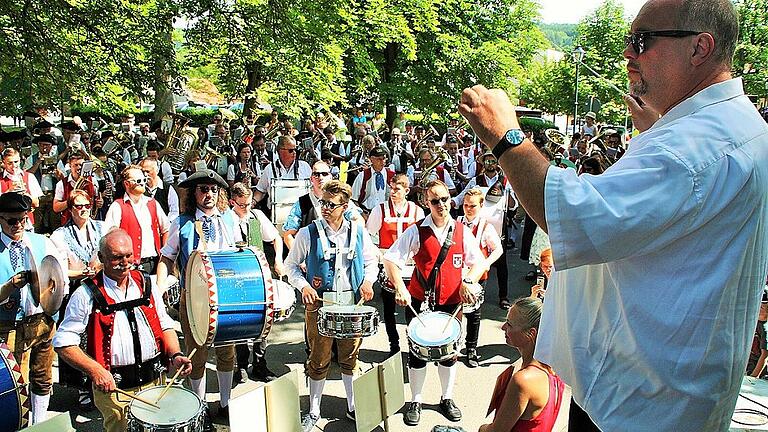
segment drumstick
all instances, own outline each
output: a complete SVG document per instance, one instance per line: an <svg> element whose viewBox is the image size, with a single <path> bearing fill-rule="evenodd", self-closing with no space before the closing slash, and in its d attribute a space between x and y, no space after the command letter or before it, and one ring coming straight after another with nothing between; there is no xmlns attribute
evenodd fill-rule
<svg viewBox="0 0 768 432"><path fill-rule="evenodd" d="M460 303L457 307L453 314L451 315L451 319L449 319L444 327L441 332L441 334L445 332L448 328L453 319L455 319L458 313L464 305Z"/></svg>
<svg viewBox="0 0 768 432"><path fill-rule="evenodd" d="M143 398L137 395L130 393L118 388L115 388L114 391L130 398L133 399L137 400L155 408L160 409L160 407L154 403Z"/></svg>
<svg viewBox="0 0 768 432"><path fill-rule="evenodd" d="M426 327L425 323L423 321L413 307L412 304L408 303L408 306L413 314L414 314L416 319L422 324L422 326Z"/></svg>
<svg viewBox="0 0 768 432"><path fill-rule="evenodd" d="M328 303L336 305L341 305L343 306L345 304L328 299L320 298L321 301L325 303Z"/></svg>
<svg viewBox="0 0 768 432"><path fill-rule="evenodd" d="M168 392L170 387L174 384L179 375L180 375L182 368L178 368L176 372L169 383L167 383L165 387L161 393L156 399L155 401L156 403L160 401L166 394ZM198 348L194 348L190 353L188 357L189 358L193 357L195 354Z"/></svg>

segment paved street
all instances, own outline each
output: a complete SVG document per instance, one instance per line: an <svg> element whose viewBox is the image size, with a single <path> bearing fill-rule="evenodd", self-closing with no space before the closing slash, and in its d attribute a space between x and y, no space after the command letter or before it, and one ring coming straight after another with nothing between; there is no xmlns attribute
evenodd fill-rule
<svg viewBox="0 0 768 432"><path fill-rule="evenodd" d="M496 378L500 372L519 357L516 351L504 345L504 337L500 328L506 313L499 306L494 271L486 293L480 337L481 366L473 370L460 363L454 395L454 400L463 413L462 421L453 425L459 425L468 431L476 431L479 425L485 423L485 415ZM270 336L270 345L267 351L267 358L270 368L279 375L296 368L301 374L300 391L302 410L306 409L308 402L308 390L303 377L303 363L305 359L303 336L303 307L299 306L288 321L275 325ZM354 423L344 417L346 406L345 393L338 368L334 364L325 387L325 395L322 402L321 412L323 417L315 429L327 432L354 431ZM441 392L436 366L429 365L424 394L424 404L421 422L417 427L404 426L401 412L390 418L390 431L430 431L434 425L452 425L437 409ZM51 404L51 411L70 411L78 431L98 431L102 427L98 411L81 414L76 413L76 391L56 385ZM360 353L360 367L363 372L367 370L374 364L387 358L388 343L383 323L377 334L364 340ZM516 249L508 253L510 300L528 293L532 283L523 279L530 266L520 260ZM208 402L215 414L218 405L218 397L215 364L209 363L207 376ZM400 313L398 319L404 365L407 343L405 335L404 314ZM261 384L252 381L237 385L233 391L233 397ZM217 431L229 431L228 426L217 423ZM405 400L410 400L410 388L405 384ZM380 299L375 298L374 303L381 312Z"/></svg>

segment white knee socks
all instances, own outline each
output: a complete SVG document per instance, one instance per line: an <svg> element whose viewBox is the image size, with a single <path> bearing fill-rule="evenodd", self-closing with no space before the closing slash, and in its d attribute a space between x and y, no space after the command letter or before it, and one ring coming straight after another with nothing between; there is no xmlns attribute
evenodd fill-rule
<svg viewBox="0 0 768 432"><path fill-rule="evenodd" d="M217 375L219 387L220 399L220 407L227 407L229 402L232 387L233 377L233 371L223 372L217 370Z"/></svg>
<svg viewBox="0 0 768 432"><path fill-rule="evenodd" d="M320 416L320 405L324 386L326 379L316 380L309 378L309 390L310 396L309 405L309 413L314 415L318 417Z"/></svg>
<svg viewBox="0 0 768 432"><path fill-rule="evenodd" d="M422 391L426 376L427 367L416 369L408 367L408 371L409 382L410 386L412 395L412 401L422 403Z"/></svg>
<svg viewBox="0 0 768 432"><path fill-rule="evenodd" d="M355 411L354 395L353 386L353 382L354 376L350 375L342 374L342 379L345 389L347 399L348 411L353 412Z"/></svg>
<svg viewBox="0 0 768 432"><path fill-rule="evenodd" d="M438 372L441 384L442 390L442 399L452 399L452 393L456 378L457 368L455 363L452 367L447 367L442 365L438 365Z"/></svg>
<svg viewBox="0 0 768 432"><path fill-rule="evenodd" d="M202 378L198 379L190 379L191 389L204 403L206 399L206 377L204 372Z"/></svg>
<svg viewBox="0 0 768 432"><path fill-rule="evenodd" d="M30 393L31 405L31 424L36 424L45 421L47 418L47 413L49 405L50 399L50 395L38 395L34 393Z"/></svg>

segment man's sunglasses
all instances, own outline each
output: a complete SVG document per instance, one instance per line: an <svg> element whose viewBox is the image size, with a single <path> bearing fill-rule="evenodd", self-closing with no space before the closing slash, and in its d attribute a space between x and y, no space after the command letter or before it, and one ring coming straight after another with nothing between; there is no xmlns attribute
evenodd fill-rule
<svg viewBox="0 0 768 432"><path fill-rule="evenodd" d="M219 191L219 187L215 185L210 186L206 185L198 185L197 188L198 191L204 194L209 192L218 193Z"/></svg>
<svg viewBox="0 0 768 432"><path fill-rule="evenodd" d="M312 176L317 178L329 176L330 174L330 172L319 172L313 171L312 174Z"/></svg>
<svg viewBox="0 0 768 432"><path fill-rule="evenodd" d="M322 208L332 210L334 210L344 205L345 204L338 204L331 201L329 201L321 199L319 202Z"/></svg>
<svg viewBox="0 0 768 432"><path fill-rule="evenodd" d="M296 149L294 148L282 148L281 150L287 151L290 154L292 154L296 152Z"/></svg>
<svg viewBox="0 0 768 432"><path fill-rule="evenodd" d="M447 203L450 199L450 197L446 196L447 197L442 197L428 200L430 204L434 205L435 206L439 205L441 203Z"/></svg>
<svg viewBox="0 0 768 432"><path fill-rule="evenodd" d="M25 216L18 218L8 218L0 216L5 222L11 226L16 226L20 224L24 224L28 221L28 216L26 214Z"/></svg>
<svg viewBox="0 0 768 432"><path fill-rule="evenodd" d="M138 185L142 185L146 184L146 178L139 178L135 179L128 179L127 181L134 184Z"/></svg>
<svg viewBox="0 0 768 432"><path fill-rule="evenodd" d="M631 33L625 36L625 46L631 45L635 53L638 55L642 54L645 50L647 41L652 38L657 37L682 38L701 34L701 32L685 30L660 30L658 31L644 31Z"/></svg>
<svg viewBox="0 0 768 432"><path fill-rule="evenodd" d="M78 210L87 209L91 209L92 205L89 203L85 203L87 204L73 204L72 206L73 208Z"/></svg>

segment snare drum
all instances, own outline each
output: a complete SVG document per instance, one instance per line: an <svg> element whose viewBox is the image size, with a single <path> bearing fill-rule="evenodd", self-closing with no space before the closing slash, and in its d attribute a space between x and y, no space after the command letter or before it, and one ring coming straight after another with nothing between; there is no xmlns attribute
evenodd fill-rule
<svg viewBox="0 0 768 432"><path fill-rule="evenodd" d="M177 277L173 275L168 275L166 280L166 284L167 288L163 296L163 300L167 307L179 310L179 305L181 293L179 281Z"/></svg>
<svg viewBox="0 0 768 432"><path fill-rule="evenodd" d="M291 209L301 196L306 195L310 190L310 183L308 179L302 179L298 180L292 179L272 179L270 189L270 197L272 208L271 220L282 234L282 226L290 213Z"/></svg>
<svg viewBox="0 0 768 432"><path fill-rule="evenodd" d="M186 270L186 291L185 296L186 308L189 325L194 341L198 346L209 345L225 345L250 340L266 338L274 320L274 289L269 267L263 252L255 248L242 248L244 249L211 252L195 251L190 255Z"/></svg>
<svg viewBox="0 0 768 432"><path fill-rule="evenodd" d="M470 291L476 298L475 302L471 303L464 303L462 307L463 313L471 313L479 310L481 306L484 301L484 288L479 284L476 283L469 286Z"/></svg>
<svg viewBox="0 0 768 432"><path fill-rule="evenodd" d="M318 316L318 332L323 336L340 339L360 338L376 334L379 322L379 316L378 312L374 307L368 306L344 305L332 305L319 308Z"/></svg>
<svg viewBox="0 0 768 432"><path fill-rule="evenodd" d="M296 297L294 288L287 283L277 279L273 279L274 289L274 322L279 322L288 319L291 315L295 308Z"/></svg>
<svg viewBox="0 0 768 432"><path fill-rule="evenodd" d="M415 265L413 263L411 259L408 264L407 264L402 268L401 275L405 285L407 287L413 275L415 269ZM383 285L383 287L386 291L394 293L395 291L393 283L387 278Z"/></svg>
<svg viewBox="0 0 768 432"><path fill-rule="evenodd" d="M129 403L127 418L127 430L131 432L198 432L204 430L204 405L195 393L182 387L172 386L162 399L156 403L161 409L157 409L137 400L133 400ZM159 395L163 392L164 386L156 386L137 392L138 396L150 401L155 401Z"/></svg>
<svg viewBox="0 0 768 432"><path fill-rule="evenodd" d="M412 319L407 329L410 352L419 359L429 362L446 360L458 355L461 334L461 323L446 312L430 311L418 315L420 320L416 318Z"/></svg>
<svg viewBox="0 0 768 432"><path fill-rule="evenodd" d="M9 432L18 430L27 427L29 420L30 406L28 396L28 389L23 380L20 367L16 362L11 352L5 343L0 342L0 413L0 432Z"/></svg>

